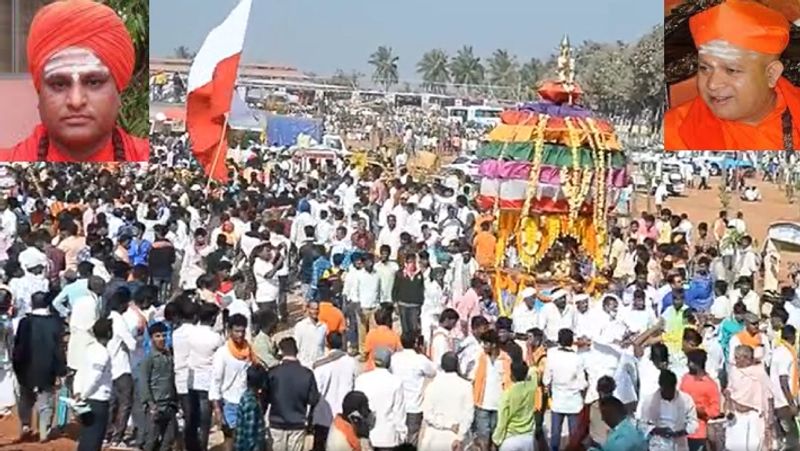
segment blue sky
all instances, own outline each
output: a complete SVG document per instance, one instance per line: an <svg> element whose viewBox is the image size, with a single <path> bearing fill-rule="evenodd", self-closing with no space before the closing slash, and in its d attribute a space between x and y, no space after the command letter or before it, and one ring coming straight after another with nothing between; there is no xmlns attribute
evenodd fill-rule
<svg viewBox="0 0 800 451"><path fill-rule="evenodd" d="M399 57L400 80L416 81L415 65L424 52L432 48L441 48L451 54L464 45L472 45L476 54L485 58L498 48L506 48L523 62L532 57L547 58L566 32L574 44L586 40L603 41L634 40L663 20L663 5L653 0L504 0L500 2L470 0L254 0L243 57L245 61L284 64L322 75L332 74L339 68L347 71L354 69L371 75L368 57L380 45L390 46ZM158 57L171 56L178 45L185 45L195 52L209 30L219 23L238 0L150 0L150 56Z"/></svg>

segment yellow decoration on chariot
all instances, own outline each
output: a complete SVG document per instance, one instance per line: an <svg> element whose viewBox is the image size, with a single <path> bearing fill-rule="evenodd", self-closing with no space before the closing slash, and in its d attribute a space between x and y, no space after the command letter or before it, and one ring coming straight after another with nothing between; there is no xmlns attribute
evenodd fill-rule
<svg viewBox="0 0 800 451"><path fill-rule="evenodd" d="M542 241L543 236L539 228L538 221L531 217L525 217L522 221L521 246L524 254L531 256L535 256L539 251Z"/></svg>

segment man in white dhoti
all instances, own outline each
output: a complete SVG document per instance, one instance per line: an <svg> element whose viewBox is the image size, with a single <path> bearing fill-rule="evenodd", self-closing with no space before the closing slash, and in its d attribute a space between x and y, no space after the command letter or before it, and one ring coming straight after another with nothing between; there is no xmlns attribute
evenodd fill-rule
<svg viewBox="0 0 800 451"><path fill-rule="evenodd" d="M442 356L440 363L442 369L425 389L423 401L423 416L424 428L419 440L419 450L451 450L456 445L462 444L472 422L474 413L472 387L471 383L458 375L458 359L454 353L448 352Z"/></svg>
<svg viewBox="0 0 800 451"><path fill-rule="evenodd" d="M740 345L734 349L734 364L730 370L727 389L723 393L725 398L724 410L732 420L727 426L725 433L726 450L735 451L747 451L769 449L772 433L771 428L766 426L772 424L773 396L769 378L763 364L755 361L752 347L745 345Z"/></svg>
<svg viewBox="0 0 800 451"><path fill-rule="evenodd" d="M663 370L659 378L659 390L643 400L640 420L649 427L650 451L689 451L687 435L695 432L698 426L697 410L694 402L690 396L677 390L677 379L674 373L668 370Z"/></svg>
<svg viewBox="0 0 800 451"><path fill-rule="evenodd" d="M327 348L324 356L313 363L313 370L318 389L321 397L313 412L314 438L313 450L324 450L327 439L328 432L335 417L341 413L342 405L346 395L353 390L358 365L355 359L342 351L343 343L342 335L337 332L331 332L327 338Z"/></svg>

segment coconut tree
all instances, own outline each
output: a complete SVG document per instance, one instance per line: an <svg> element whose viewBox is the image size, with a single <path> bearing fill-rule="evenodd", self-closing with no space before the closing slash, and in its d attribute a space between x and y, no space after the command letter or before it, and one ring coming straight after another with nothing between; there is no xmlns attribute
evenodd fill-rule
<svg viewBox="0 0 800 451"><path fill-rule="evenodd" d="M195 54L189 50L189 48L183 45L176 47L173 52L176 58L181 59L194 59Z"/></svg>
<svg viewBox="0 0 800 451"><path fill-rule="evenodd" d="M369 56L369 64L374 66L374 70L372 80L379 85L386 91L393 85L398 83L399 79L398 74L398 63L399 57L394 55L391 47L383 46L379 46L377 50Z"/></svg>
<svg viewBox="0 0 800 451"><path fill-rule="evenodd" d="M532 58L523 64L520 70L519 75L522 91L519 95L519 97L524 97L528 100L532 100L534 97L537 85L544 77L545 71L545 67L542 61L537 58Z"/></svg>
<svg viewBox="0 0 800 451"><path fill-rule="evenodd" d="M421 75L423 82L423 88L428 92L440 94L446 92L446 86L451 80L450 72L448 66L448 55L443 49L432 49L425 53L417 64L417 72Z"/></svg>
<svg viewBox="0 0 800 451"><path fill-rule="evenodd" d="M491 85L503 88L508 88L503 90L510 92L512 87L515 93L520 82L519 65L515 56L511 55L506 49L497 49L488 61L489 69L489 81Z"/></svg>
<svg viewBox="0 0 800 451"><path fill-rule="evenodd" d="M483 84L486 71L479 58L474 55L473 47L464 45L457 53L456 56L452 58L449 65L452 78L454 83L467 86L467 92L471 92L470 86Z"/></svg>

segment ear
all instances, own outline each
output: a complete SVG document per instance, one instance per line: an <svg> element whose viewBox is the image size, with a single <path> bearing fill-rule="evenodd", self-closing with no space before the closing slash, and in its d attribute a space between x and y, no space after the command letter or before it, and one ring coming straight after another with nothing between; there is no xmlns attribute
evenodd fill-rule
<svg viewBox="0 0 800 451"><path fill-rule="evenodd" d="M777 84L778 80L782 74L784 69L784 66L780 60L774 60L767 65L766 70L767 74L768 84L770 88L774 88Z"/></svg>

